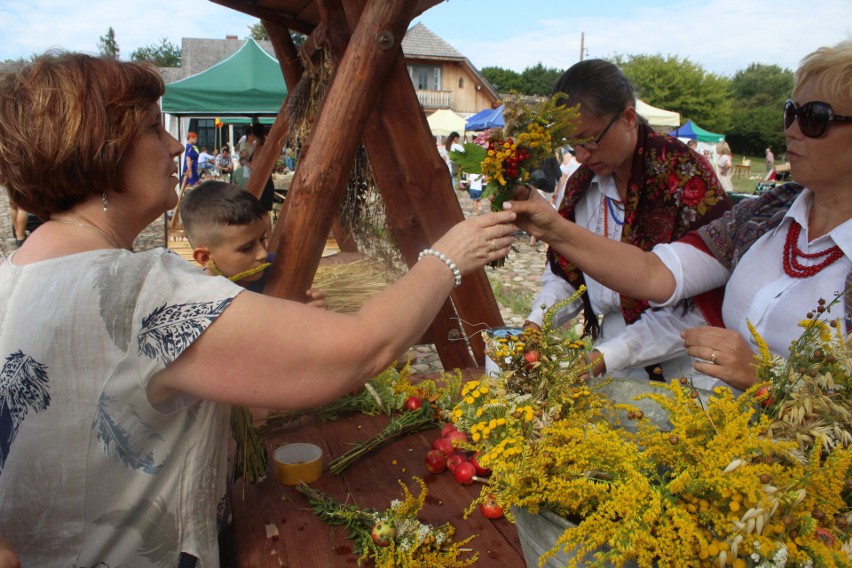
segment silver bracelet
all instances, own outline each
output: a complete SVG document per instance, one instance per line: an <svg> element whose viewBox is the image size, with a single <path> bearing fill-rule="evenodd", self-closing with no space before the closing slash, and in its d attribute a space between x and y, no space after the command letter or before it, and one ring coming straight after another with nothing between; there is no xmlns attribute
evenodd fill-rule
<svg viewBox="0 0 852 568"><path fill-rule="evenodd" d="M418 257L418 262L428 255L435 256L449 267L453 274L454 278L454 287L460 286L462 279L462 274L454 262L444 254L434 249L429 248L423 250Z"/></svg>

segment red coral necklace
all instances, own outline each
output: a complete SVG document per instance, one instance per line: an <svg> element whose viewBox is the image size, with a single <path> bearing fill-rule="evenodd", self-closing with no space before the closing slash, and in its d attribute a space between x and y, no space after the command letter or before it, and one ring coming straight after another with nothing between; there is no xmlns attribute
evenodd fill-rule
<svg viewBox="0 0 852 568"><path fill-rule="evenodd" d="M796 221L792 221L788 229L784 250L783 264L785 273L789 276L795 278L806 278L816 274L842 257L843 253L838 246L834 246L822 251L814 253L804 253L797 246L798 238L800 234L801 226ZM822 257L827 257L821 262L811 266L805 266L799 263L797 258L816 259Z"/></svg>

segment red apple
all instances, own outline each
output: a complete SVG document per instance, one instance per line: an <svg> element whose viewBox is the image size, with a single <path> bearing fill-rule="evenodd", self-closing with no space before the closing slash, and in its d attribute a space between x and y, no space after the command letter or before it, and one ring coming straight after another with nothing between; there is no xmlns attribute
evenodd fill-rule
<svg viewBox="0 0 852 568"><path fill-rule="evenodd" d="M456 481L463 485L469 485L473 483L475 477L476 470L472 463L466 461L459 464L453 473Z"/></svg>
<svg viewBox="0 0 852 568"><path fill-rule="evenodd" d="M406 410L413 411L420 409L424 401L420 398L415 396L410 396L404 403L404 407Z"/></svg>
<svg viewBox="0 0 852 568"><path fill-rule="evenodd" d="M431 450L426 453L425 459L426 469L431 473L437 474L441 473L447 469L447 457L441 451L435 450Z"/></svg>
<svg viewBox="0 0 852 568"><path fill-rule="evenodd" d="M532 350L525 353L524 357L527 362L527 367L530 368L536 363L540 361L540 353L536 350Z"/></svg>
<svg viewBox="0 0 852 568"><path fill-rule="evenodd" d="M455 452L446 458L446 467L453 473L460 463L464 463L468 461L467 457L463 453Z"/></svg>
<svg viewBox="0 0 852 568"><path fill-rule="evenodd" d="M442 437L446 437L450 432L457 431L457 428L454 423L450 422L444 424L441 431L441 435Z"/></svg>
<svg viewBox="0 0 852 568"><path fill-rule="evenodd" d="M453 442L448 438L443 438L443 437L435 440L432 445L432 449L442 452L446 457L454 453Z"/></svg>
<svg viewBox="0 0 852 568"><path fill-rule="evenodd" d="M493 495L488 495L484 503L480 504L480 511L487 519L501 519L504 515L504 511L497 502Z"/></svg>
<svg viewBox="0 0 852 568"><path fill-rule="evenodd" d="M756 398L765 397L760 403L763 408L767 408L775 403L775 399L771 394L769 386L764 386L755 393Z"/></svg>
<svg viewBox="0 0 852 568"><path fill-rule="evenodd" d="M371 533L372 541L378 546L387 548L396 536L396 531L392 523L387 520L383 520L376 523L373 527Z"/></svg>
<svg viewBox="0 0 852 568"><path fill-rule="evenodd" d="M466 443L468 439L466 433L456 430L451 432L444 437L449 440L450 440L453 446L456 450L463 449L462 444Z"/></svg>
<svg viewBox="0 0 852 568"><path fill-rule="evenodd" d="M489 469L482 467L478 461L478 452L472 456L469 461L473 464L476 470L476 474L479 476L487 477L491 475L492 471Z"/></svg>

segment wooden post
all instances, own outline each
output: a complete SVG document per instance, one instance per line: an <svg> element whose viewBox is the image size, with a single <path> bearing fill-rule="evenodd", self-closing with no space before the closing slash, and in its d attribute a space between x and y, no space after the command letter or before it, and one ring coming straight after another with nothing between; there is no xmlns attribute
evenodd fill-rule
<svg viewBox="0 0 852 568"><path fill-rule="evenodd" d="M371 109L379 95L389 68L400 51L398 46L416 7L416 2L388 2L384 0L369 0L350 43L327 92L312 132L304 148L287 198L290 202L281 240L277 248L277 258L270 271L265 293L290 299L301 298L310 284L319 262L326 239L343 196L354 155Z"/></svg>

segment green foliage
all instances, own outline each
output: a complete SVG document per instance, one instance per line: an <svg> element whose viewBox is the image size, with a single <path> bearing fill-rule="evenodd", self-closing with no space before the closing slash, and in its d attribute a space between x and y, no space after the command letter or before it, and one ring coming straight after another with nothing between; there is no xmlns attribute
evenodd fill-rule
<svg viewBox="0 0 852 568"><path fill-rule="evenodd" d="M256 40L270 40L269 35L262 21L258 20L254 25L248 26L250 33L251 37Z"/></svg>
<svg viewBox="0 0 852 568"><path fill-rule="evenodd" d="M554 85L562 73L560 69L544 67L540 61L535 66L525 68L520 77L521 82L519 92L526 95L548 96L552 94Z"/></svg>
<svg viewBox="0 0 852 568"><path fill-rule="evenodd" d="M731 82L731 90L733 99L732 124L727 136L728 142L740 152L763 156L766 146L773 148L777 155L785 145L785 140L781 116L784 103L792 90L794 81L794 72L775 65L768 65L753 63L743 70L737 72Z"/></svg>
<svg viewBox="0 0 852 568"><path fill-rule="evenodd" d="M481 163L485 158L487 154L487 149L475 143L464 143L464 152L454 151L450 152L450 157L452 161L460 166L465 172L478 174L482 173Z"/></svg>
<svg viewBox="0 0 852 568"><path fill-rule="evenodd" d="M639 98L652 105L681 113L682 122L691 119L703 128L714 132L725 133L730 129L731 116L730 80L706 71L699 65L686 58L657 55L617 55L613 60L622 70L635 86Z"/></svg>
<svg viewBox="0 0 852 568"><path fill-rule="evenodd" d="M254 24L248 27L252 38L256 40L270 40L268 31L265 27L261 19ZM305 35L291 31L290 36L296 48L300 47L307 38Z"/></svg>
<svg viewBox="0 0 852 568"><path fill-rule="evenodd" d="M131 61L149 61L160 67L181 67L182 52L181 48L169 41L165 37L161 39L159 44L150 45L139 48L132 52L131 57Z"/></svg>
<svg viewBox="0 0 852 568"><path fill-rule="evenodd" d="M495 67L485 67L480 72L498 93L505 93L514 92L524 95L549 96L552 92L554 84L562 73L560 69L544 67L541 61L534 66L525 68L520 74L512 70Z"/></svg>
<svg viewBox="0 0 852 568"><path fill-rule="evenodd" d="M520 91L520 74L512 70L495 67L483 67L480 72L482 75L498 93L507 93L511 91Z"/></svg>
<svg viewBox="0 0 852 568"><path fill-rule="evenodd" d="M120 50L115 37L115 33L112 27L110 26L106 34L99 37L98 46L99 56L117 59L119 58Z"/></svg>

